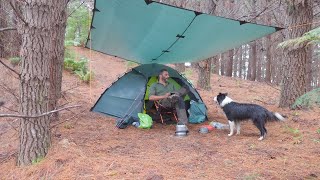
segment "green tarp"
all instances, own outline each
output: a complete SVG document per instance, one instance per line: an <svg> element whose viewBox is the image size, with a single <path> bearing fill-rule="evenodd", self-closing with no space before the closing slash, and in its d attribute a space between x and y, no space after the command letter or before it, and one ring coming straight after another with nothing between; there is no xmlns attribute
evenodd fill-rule
<svg viewBox="0 0 320 180"><path fill-rule="evenodd" d="M162 64L197 61L205 59L272 33L280 28L261 25L235 20L209 15L167 5L147 0L95 0L95 5L90 35L86 45L87 47L97 51L119 57L142 64L158 63Z"/></svg>

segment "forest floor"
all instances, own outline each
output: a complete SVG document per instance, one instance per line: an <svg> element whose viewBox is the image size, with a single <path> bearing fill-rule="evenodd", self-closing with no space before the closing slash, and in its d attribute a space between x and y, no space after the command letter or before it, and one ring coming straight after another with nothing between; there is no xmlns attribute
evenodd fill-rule
<svg viewBox="0 0 320 180"><path fill-rule="evenodd" d="M278 108L280 92L279 88L265 83L248 81L236 78L224 77L213 75L211 81L212 91L198 90L208 108L208 121L201 124L192 124L188 126L190 133L185 137L174 137L175 125L164 125L156 123L152 129L148 130L139 129L131 126L125 129L115 129L115 119L98 114L90 112L91 107L109 85L127 70L128 62L96 52L90 53L88 49L80 48L74 48L78 56L85 56L92 59L91 65L95 75L91 84L82 83L75 75L64 71L63 78L63 97L59 103L68 105L81 104L81 108L60 112L60 122L52 122L52 145L47 156L43 160L27 167L16 167L16 160L18 145L18 120L7 118L0 118L0 179L151 179L155 180L166 179L320 179L320 112L319 108L308 110L292 110ZM213 103L212 99L218 92L228 92L230 97L235 100L241 102L255 103L263 106L272 111L279 112L288 116L286 122L271 122L267 124L268 136L264 141L258 141L259 133L251 122L243 122L241 135L227 137L228 130L214 130L207 134L199 134L198 129L212 121L227 123L227 119L221 110ZM12 88L7 91L1 90L0 99L6 101L5 107L0 107L0 112L15 113L9 110L17 110L17 102L15 98L19 92L18 81L11 72L0 65L0 85ZM196 83L197 73L191 69L187 69L187 76Z"/></svg>

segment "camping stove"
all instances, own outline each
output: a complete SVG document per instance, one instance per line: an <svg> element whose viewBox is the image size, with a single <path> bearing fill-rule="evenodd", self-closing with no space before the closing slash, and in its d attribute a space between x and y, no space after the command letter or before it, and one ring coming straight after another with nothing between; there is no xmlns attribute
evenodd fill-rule
<svg viewBox="0 0 320 180"><path fill-rule="evenodd" d="M184 124L179 124L179 122L176 126L176 130L175 135L178 136L186 136L189 131L188 130L187 126Z"/></svg>

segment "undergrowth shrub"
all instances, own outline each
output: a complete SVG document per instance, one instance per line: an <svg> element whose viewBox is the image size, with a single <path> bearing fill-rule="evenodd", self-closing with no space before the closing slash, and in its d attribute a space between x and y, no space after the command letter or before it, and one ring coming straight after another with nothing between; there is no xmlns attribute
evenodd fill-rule
<svg viewBox="0 0 320 180"><path fill-rule="evenodd" d="M13 57L9 58L10 63L14 66L18 65L20 63L21 59L20 57Z"/></svg>
<svg viewBox="0 0 320 180"><path fill-rule="evenodd" d="M309 109L315 107L313 106L317 106L320 107L320 88L318 88L313 90L309 92L308 92L305 94L296 99L295 103L293 104L291 108L294 109Z"/></svg>
<svg viewBox="0 0 320 180"><path fill-rule="evenodd" d="M65 52L64 67L67 70L77 75L83 82L88 83L93 79L93 72L88 70L88 59L84 57L81 57L79 61L75 60L76 58L75 54L72 50L67 47Z"/></svg>

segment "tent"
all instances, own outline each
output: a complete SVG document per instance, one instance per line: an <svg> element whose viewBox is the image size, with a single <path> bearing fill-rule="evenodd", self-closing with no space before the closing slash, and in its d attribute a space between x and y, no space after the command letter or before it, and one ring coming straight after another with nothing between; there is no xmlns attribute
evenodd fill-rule
<svg viewBox="0 0 320 180"><path fill-rule="evenodd" d="M159 64L146 64L138 66L126 73L108 87L100 97L96 103L91 109L91 111L101 113L110 116L118 118L123 118L127 116L138 118L138 113L144 112L144 104L148 97L148 88L152 83L153 79L157 76L161 69L167 69L169 73L172 80L176 82L178 86L186 85L190 90L187 99L189 100L193 100L197 102L203 102L199 94L193 86L185 77L175 70L167 66Z"/></svg>
<svg viewBox="0 0 320 180"><path fill-rule="evenodd" d="M275 32L281 28L252 23L244 21L225 18L185 9L164 4L150 0L95 0L93 17L89 36L86 47L97 51L141 64L149 64L153 63L164 64L199 61L213 56Z"/></svg>

